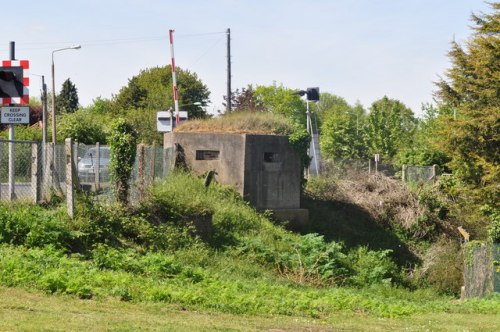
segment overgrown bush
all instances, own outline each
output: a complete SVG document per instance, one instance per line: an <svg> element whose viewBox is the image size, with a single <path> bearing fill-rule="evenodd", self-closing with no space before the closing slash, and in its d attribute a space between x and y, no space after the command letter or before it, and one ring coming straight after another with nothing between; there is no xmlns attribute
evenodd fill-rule
<svg viewBox="0 0 500 332"><path fill-rule="evenodd" d="M111 126L111 130L108 143L111 151L109 167L112 181L114 185L116 193L117 201L124 206L126 206L128 202L129 182L136 155L137 133L132 126L122 119L120 118L115 120Z"/></svg>
<svg viewBox="0 0 500 332"><path fill-rule="evenodd" d="M424 254L423 261L423 266L416 271L416 280L422 285L427 286L431 286L443 293L458 295L463 284L463 256L460 244L456 241L443 238L432 244Z"/></svg>
<svg viewBox="0 0 500 332"><path fill-rule="evenodd" d="M19 245L24 245L30 247L42 247L48 245L52 245L58 248L68 248L71 241L71 234L70 230L67 226L67 218L63 209L48 210L41 207L28 205L19 203L10 205L4 204L0 204L0 243L5 243Z"/></svg>
<svg viewBox="0 0 500 332"><path fill-rule="evenodd" d="M84 252L91 249L98 244L105 244L118 245L122 230L121 217L122 212L120 207L109 208L93 201L90 196L83 195L78 198L76 208L75 218L70 222L70 226L73 232L73 250Z"/></svg>
<svg viewBox="0 0 500 332"><path fill-rule="evenodd" d="M398 281L400 275L397 266L390 257L391 250L372 251L363 246L349 252L348 259L353 272L350 279L355 285L362 286L377 284L390 284Z"/></svg>

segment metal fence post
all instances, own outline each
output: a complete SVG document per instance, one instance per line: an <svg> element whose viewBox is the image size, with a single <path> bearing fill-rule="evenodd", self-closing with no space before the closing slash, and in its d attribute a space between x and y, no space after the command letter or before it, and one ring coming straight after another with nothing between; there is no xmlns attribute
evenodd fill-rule
<svg viewBox="0 0 500 332"><path fill-rule="evenodd" d="M154 141L151 148L152 153L151 164L151 184L153 184L155 179L156 163L156 145Z"/></svg>
<svg viewBox="0 0 500 332"><path fill-rule="evenodd" d="M65 164L66 170L66 192L67 212L70 218L73 218L74 214L74 192L73 179L74 175L73 168L74 170L73 161L74 163L73 156L72 139L68 137L65 141L65 151L66 159L65 157L66 166Z"/></svg>
<svg viewBox="0 0 500 332"><path fill-rule="evenodd" d="M435 163L432 167L432 178L434 182L437 180L438 173L439 169L438 171L438 165L436 164Z"/></svg>
<svg viewBox="0 0 500 332"><path fill-rule="evenodd" d="M96 156L94 169L95 173L95 192L98 193L100 188L100 143L98 142L96 142Z"/></svg>
<svg viewBox="0 0 500 332"><path fill-rule="evenodd" d="M407 167L409 167L405 164L403 164L402 167L402 181L405 182L407 181Z"/></svg>
<svg viewBox="0 0 500 332"><path fill-rule="evenodd" d="M138 188L140 200L144 199L145 179L144 169L145 167L145 145L143 144L139 144L138 149L139 154L138 167Z"/></svg>

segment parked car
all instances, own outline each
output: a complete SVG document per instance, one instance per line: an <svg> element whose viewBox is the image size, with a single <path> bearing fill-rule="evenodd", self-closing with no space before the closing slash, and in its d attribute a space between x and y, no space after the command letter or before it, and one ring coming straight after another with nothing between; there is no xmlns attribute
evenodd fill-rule
<svg viewBox="0 0 500 332"><path fill-rule="evenodd" d="M78 176L80 183L94 183L96 175L97 168L97 148L92 146L85 154L82 158L79 158L78 165ZM109 168L108 168L110 160L110 147L100 147L99 152L99 178L100 182L109 182Z"/></svg>

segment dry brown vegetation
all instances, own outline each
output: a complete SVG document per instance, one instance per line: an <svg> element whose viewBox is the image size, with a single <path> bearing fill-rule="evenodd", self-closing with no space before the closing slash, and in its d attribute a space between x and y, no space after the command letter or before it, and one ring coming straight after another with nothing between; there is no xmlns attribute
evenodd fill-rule
<svg viewBox="0 0 500 332"><path fill-rule="evenodd" d="M175 129L176 132L201 132L224 133L253 134L264 134L285 135L290 133L291 123L286 119L267 112L235 112L214 118L191 120L184 123Z"/></svg>
<svg viewBox="0 0 500 332"><path fill-rule="evenodd" d="M323 183L318 185L323 187L321 191L325 199L355 204L369 213L372 219L394 225L398 224L407 229L413 226L414 222L425 213L414 195L409 191L406 185L399 180L382 175L369 175L365 173L351 171L343 173L341 179L334 175L332 179L325 178Z"/></svg>

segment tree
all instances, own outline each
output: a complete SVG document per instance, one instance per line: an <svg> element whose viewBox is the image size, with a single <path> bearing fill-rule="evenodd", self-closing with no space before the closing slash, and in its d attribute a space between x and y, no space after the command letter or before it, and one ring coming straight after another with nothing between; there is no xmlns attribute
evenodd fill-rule
<svg viewBox="0 0 500 332"><path fill-rule="evenodd" d="M76 112L62 116L60 118L58 126L58 136L62 141L66 138L72 138L74 141L85 144L94 144L97 142L104 144L106 143L106 134L104 130L101 118L87 111L81 110L76 111Z"/></svg>
<svg viewBox="0 0 500 332"><path fill-rule="evenodd" d="M425 116L421 119L418 119L416 130L412 144L403 147L399 150L398 157L399 163L413 165L438 165L442 168L445 167L446 163L450 160L446 153L433 144L433 140L439 127L439 122L438 118L439 114L439 110L431 104L422 104L422 110Z"/></svg>
<svg viewBox="0 0 500 332"><path fill-rule="evenodd" d="M371 107L367 120L366 136L370 154L381 154L383 158L389 161L394 162L395 157L399 150L406 146L411 145L417 122L412 111L401 102L384 96L383 98L374 102Z"/></svg>
<svg viewBox="0 0 500 332"><path fill-rule="evenodd" d="M232 107L233 111L265 111L257 105L257 99L256 101L255 91L252 85L248 85L247 88L242 88L240 92L239 88L232 92L231 96L232 102ZM226 107L227 106L226 102L223 102L223 106ZM223 95L224 100L227 100L227 96Z"/></svg>
<svg viewBox="0 0 500 332"><path fill-rule="evenodd" d="M142 70L138 75L131 78L127 86L123 87L115 98L116 107L123 110L134 109L157 110L166 110L174 105L172 85L171 67L169 65L165 67L158 67ZM196 74L180 68L176 68L177 78L177 84L179 95L179 104L186 105L182 110L187 111L190 118L198 118L207 116L206 112L197 105L192 104L198 102L204 105L209 102L209 97L210 93L208 89L201 81Z"/></svg>
<svg viewBox="0 0 500 332"><path fill-rule="evenodd" d="M147 97L147 91L139 85L137 75L128 80L128 85L121 88L119 94L115 98L115 103L118 109L126 109L142 107L141 106Z"/></svg>
<svg viewBox="0 0 500 332"><path fill-rule="evenodd" d="M496 205L499 201L500 161L499 153L500 121L500 2L490 4L494 13L479 16L472 14L472 20L475 24L473 34L464 47L454 41L448 54L452 65L445 74L446 79L443 78L436 83L438 89L435 94L439 103L441 128L436 138L435 143L452 158L449 165L453 172L461 181L477 191L480 200Z"/></svg>
<svg viewBox="0 0 500 332"><path fill-rule="evenodd" d="M75 112L78 108L79 104L78 94L76 86L70 81L69 77L63 84L60 94L56 97L57 109L61 112L71 113Z"/></svg>
<svg viewBox="0 0 500 332"><path fill-rule="evenodd" d="M254 93L255 103L257 108L277 114L280 114L295 121L305 125L306 121L306 105L299 95L293 94L296 91L285 87L282 84L278 86L275 82L272 86L257 86Z"/></svg>
<svg viewBox="0 0 500 332"><path fill-rule="evenodd" d="M364 124L366 115L364 109L361 104L357 103L354 107L350 106L343 98L327 93L322 93L320 101L315 108L321 123L321 149L325 157L340 159L355 159L366 158L367 154L367 150L365 142Z"/></svg>

